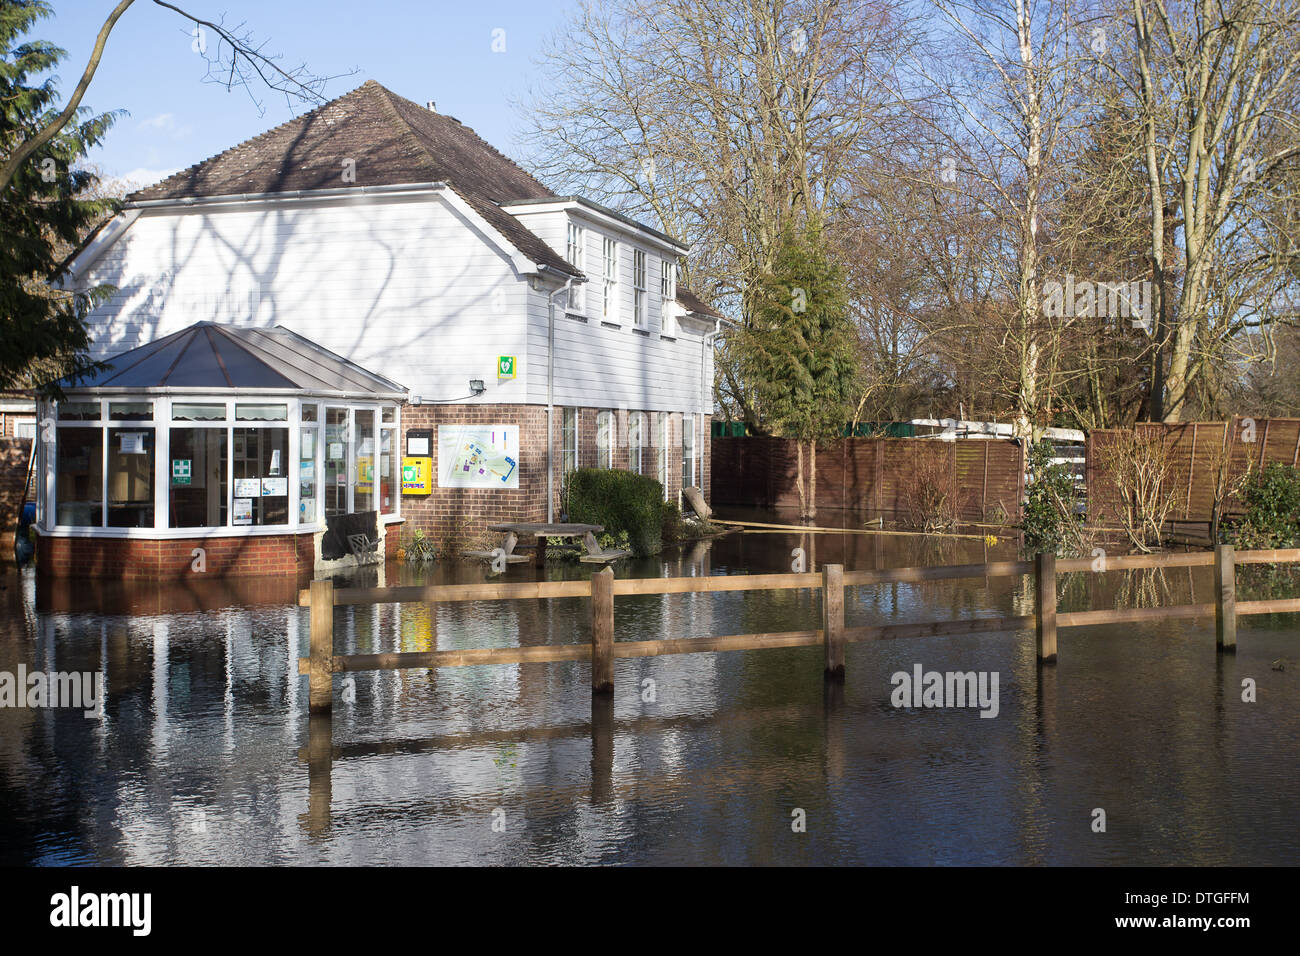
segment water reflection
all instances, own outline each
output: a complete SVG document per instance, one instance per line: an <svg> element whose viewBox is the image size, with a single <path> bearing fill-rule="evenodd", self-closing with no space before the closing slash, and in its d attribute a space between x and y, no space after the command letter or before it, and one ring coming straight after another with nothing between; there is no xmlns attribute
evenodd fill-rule
<svg viewBox="0 0 1300 956"><path fill-rule="evenodd" d="M1270 661L1295 658L1295 617L1244 619L1237 656L1216 656L1211 620L1062 631L1058 668L1037 668L1030 632L851 644L844 685L823 682L820 648L618 660L615 698L592 702L587 665L563 663L361 673L336 676L333 717L309 717L297 660L308 653L307 616L293 601L301 581L211 582L172 588L87 585L37 590L33 578L12 578L0 595L0 669L95 670L106 678L108 701L103 721L60 710L0 710L0 860L39 863L545 863L1284 863L1296 859L1297 666L1274 672ZM557 600L336 608L335 633L340 654L583 642L591 637L585 600ZM791 549L854 569L1011 559L1014 545L845 534L735 534L619 567L619 576L681 576L789 570ZM819 599L812 591L632 596L616 600L616 638L632 640L818 627ZM1029 579L995 579L856 587L846 594L846 625L1031 613ZM1061 610L1212 600L1209 568L1061 577ZM1000 717L988 721L973 710L893 709L889 676L919 663L936 670L991 670L1000 673ZM357 581L466 584L489 579L485 565L368 568ZM541 574L550 579L585 578L590 566L550 564ZM1094 835L1088 825L1093 807L1107 808L1110 832ZM1241 681L1258 681L1258 703L1241 702ZM505 579L529 580L540 572L518 564ZM807 833L790 829L795 809L807 815Z"/></svg>

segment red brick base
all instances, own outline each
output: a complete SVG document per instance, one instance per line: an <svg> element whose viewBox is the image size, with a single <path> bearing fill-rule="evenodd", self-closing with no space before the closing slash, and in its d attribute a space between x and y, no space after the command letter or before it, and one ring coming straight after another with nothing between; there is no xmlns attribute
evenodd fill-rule
<svg viewBox="0 0 1300 956"><path fill-rule="evenodd" d="M41 536L37 548L37 576L143 580L172 580L188 577L296 575L314 570L314 539L311 533L298 534L152 540L136 539L80 538ZM205 549L205 569L202 573L193 569L195 547Z"/></svg>

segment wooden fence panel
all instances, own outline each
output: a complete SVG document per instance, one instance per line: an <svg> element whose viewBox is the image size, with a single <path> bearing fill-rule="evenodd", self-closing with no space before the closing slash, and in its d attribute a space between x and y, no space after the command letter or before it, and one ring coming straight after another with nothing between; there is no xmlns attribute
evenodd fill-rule
<svg viewBox="0 0 1300 956"><path fill-rule="evenodd" d="M884 515L893 519L906 519L912 509L919 481L951 482L962 521L984 521L1002 512L1011 521L1019 520L1024 458L1021 447L1013 441L974 439L947 442L919 439L849 438L826 443L817 450L817 508ZM798 508L797 453L793 439L716 437L712 439L713 471L713 504L754 507Z"/></svg>
<svg viewBox="0 0 1300 956"><path fill-rule="evenodd" d="M1140 423L1135 427L1139 433L1161 439L1173 459L1167 481L1178 502L1172 517L1183 521L1209 522L1220 473L1226 466L1226 483L1229 488L1251 471L1271 462L1300 465L1300 419L1249 419L1236 416L1228 422ZM1125 432L1121 430L1099 430L1089 433L1086 443L1088 502L1089 517L1094 521L1113 522L1118 519L1120 503L1118 490L1105 465L1105 447ZM1224 515L1240 514L1243 507L1237 495L1228 495L1223 504Z"/></svg>

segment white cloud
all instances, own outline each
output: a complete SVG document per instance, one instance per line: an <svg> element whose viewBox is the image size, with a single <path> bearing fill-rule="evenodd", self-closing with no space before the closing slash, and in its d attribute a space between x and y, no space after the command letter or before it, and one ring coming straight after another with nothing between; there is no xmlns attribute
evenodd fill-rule
<svg viewBox="0 0 1300 956"><path fill-rule="evenodd" d="M168 135L174 139L181 139L189 136L192 131L191 127L187 125L182 125L178 123L174 114L169 112L164 112L141 121L137 127L143 130L154 130Z"/></svg>
<svg viewBox="0 0 1300 956"><path fill-rule="evenodd" d="M141 187L151 185L179 171L179 168L161 169L154 169L139 167L127 172L116 178L126 184Z"/></svg>

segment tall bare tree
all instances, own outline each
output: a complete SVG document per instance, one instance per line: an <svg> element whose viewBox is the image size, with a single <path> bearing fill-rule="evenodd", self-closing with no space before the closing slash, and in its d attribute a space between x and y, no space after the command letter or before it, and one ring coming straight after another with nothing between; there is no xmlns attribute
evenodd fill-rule
<svg viewBox="0 0 1300 956"><path fill-rule="evenodd" d="M1295 178L1288 175L1300 153L1300 119L1297 78L1300 67L1300 4L1295 0L1131 0L1131 16L1135 36L1138 94L1151 205L1150 243L1163 337L1168 339L1168 372L1156 385L1154 414L1166 421L1179 421L1187 411L1194 384L1213 370L1226 353L1252 341L1243 332L1270 324L1276 316L1276 298L1294 277L1288 266L1286 230L1270 226L1268 210L1280 208L1276 191L1294 189ZM1176 292L1160 280L1166 267L1166 217L1171 206L1179 210L1181 283Z"/></svg>
<svg viewBox="0 0 1300 956"><path fill-rule="evenodd" d="M770 272L777 239L787 225L822 220L830 236L849 192L851 174L874 152L887 153L892 147L894 109L884 78L907 49L908 36L898 0L584 0L566 26L547 44L540 60L541 85L523 106L534 172L560 190L577 192L662 226L667 233L694 246L692 261L683 265L683 280L749 323L757 280ZM723 348L720 371L727 396L750 423L759 421L753 395Z"/></svg>

